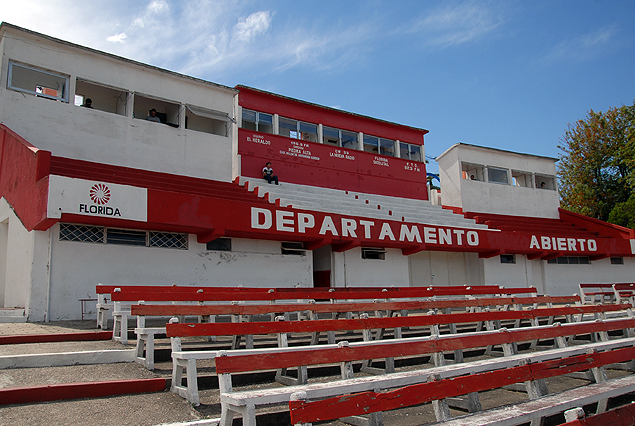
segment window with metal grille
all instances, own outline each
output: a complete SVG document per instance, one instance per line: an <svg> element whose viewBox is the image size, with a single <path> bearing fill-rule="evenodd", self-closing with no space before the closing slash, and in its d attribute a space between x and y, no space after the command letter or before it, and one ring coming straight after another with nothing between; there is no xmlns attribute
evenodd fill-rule
<svg viewBox="0 0 635 426"><path fill-rule="evenodd" d="M149 247L155 247L179 249L183 250L187 249L187 234L177 233L150 231L149 234Z"/></svg>
<svg viewBox="0 0 635 426"><path fill-rule="evenodd" d="M88 242L140 246L144 246L187 250L188 246L188 234L153 231L119 229L115 228L108 228L96 226L69 224L63 223L60 226L60 241Z"/></svg>
<svg viewBox="0 0 635 426"><path fill-rule="evenodd" d="M79 242L102 243L104 242L104 234L105 228L97 226L79 225L62 223L60 226L60 241L74 241Z"/></svg>
<svg viewBox="0 0 635 426"><path fill-rule="evenodd" d="M379 248L362 248L361 251L361 255L362 259L385 260L385 249Z"/></svg>

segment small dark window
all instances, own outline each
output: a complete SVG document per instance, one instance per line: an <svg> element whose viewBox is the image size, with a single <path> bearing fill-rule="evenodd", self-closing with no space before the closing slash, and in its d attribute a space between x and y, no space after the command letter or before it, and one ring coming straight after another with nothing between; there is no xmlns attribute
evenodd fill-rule
<svg viewBox="0 0 635 426"><path fill-rule="evenodd" d="M231 251L231 239L229 238L218 238L212 241L211 241L206 244L206 249L212 251Z"/></svg>
<svg viewBox="0 0 635 426"><path fill-rule="evenodd" d="M500 262L503 264L515 264L515 255L511 254L502 254L504 255L500 255Z"/></svg>
<svg viewBox="0 0 635 426"><path fill-rule="evenodd" d="M385 260L385 249L377 248L362 248L362 259L364 259Z"/></svg>
<svg viewBox="0 0 635 426"><path fill-rule="evenodd" d="M583 264L587 265L591 263L588 257L584 256L576 257L578 256L563 256L554 259L550 259L546 262L549 264L568 264L572 265Z"/></svg>
<svg viewBox="0 0 635 426"><path fill-rule="evenodd" d="M125 245L144 246L148 245L146 240L147 236L147 231L126 230L120 229L112 229L107 229L106 242L109 244L120 244Z"/></svg>
<svg viewBox="0 0 635 426"><path fill-rule="evenodd" d="M299 255L303 256L306 255L306 251L302 242L281 242L281 250L282 254L289 255Z"/></svg>
<svg viewBox="0 0 635 426"><path fill-rule="evenodd" d="M624 262L622 257L611 257L610 260L612 265L623 265L624 263Z"/></svg>
<svg viewBox="0 0 635 426"><path fill-rule="evenodd" d="M579 264L590 264L590 261L588 257L579 257L578 260L579 260Z"/></svg>

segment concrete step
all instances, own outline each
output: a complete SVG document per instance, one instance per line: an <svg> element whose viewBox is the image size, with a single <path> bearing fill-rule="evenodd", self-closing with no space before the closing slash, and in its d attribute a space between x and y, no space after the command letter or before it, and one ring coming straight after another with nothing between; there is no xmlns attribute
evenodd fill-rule
<svg viewBox="0 0 635 426"><path fill-rule="evenodd" d="M27 319L24 308L0 308L0 323L26 323Z"/></svg>

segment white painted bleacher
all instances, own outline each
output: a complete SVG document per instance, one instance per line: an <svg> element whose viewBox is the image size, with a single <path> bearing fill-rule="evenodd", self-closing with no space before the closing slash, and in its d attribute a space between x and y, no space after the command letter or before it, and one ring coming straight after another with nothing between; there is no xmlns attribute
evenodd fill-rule
<svg viewBox="0 0 635 426"><path fill-rule="evenodd" d="M240 177L239 184L247 187L249 191L253 191L260 197L268 196L269 203L278 203L282 207L286 207L378 219L401 221L441 226L481 229L489 229L486 225L478 224L473 220L436 205L432 205L429 201L395 197L295 184L284 182L280 185L270 184L260 179Z"/></svg>

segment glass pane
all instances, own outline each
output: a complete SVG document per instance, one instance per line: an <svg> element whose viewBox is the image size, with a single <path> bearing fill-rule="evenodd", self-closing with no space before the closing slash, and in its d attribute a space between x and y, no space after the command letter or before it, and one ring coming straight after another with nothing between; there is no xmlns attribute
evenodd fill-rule
<svg viewBox="0 0 635 426"><path fill-rule="evenodd" d="M341 145L343 148L352 149L357 149L358 147L358 137L357 133L342 130L341 135Z"/></svg>
<svg viewBox="0 0 635 426"><path fill-rule="evenodd" d="M339 129L332 128L325 126L323 126L323 143L326 144L337 146L339 146Z"/></svg>
<svg viewBox="0 0 635 426"><path fill-rule="evenodd" d="M387 139L382 138L381 137L379 141L380 145L380 153L381 155L390 156L394 156L395 152L395 141Z"/></svg>
<svg viewBox="0 0 635 426"><path fill-rule="evenodd" d="M298 138L299 134L297 130L297 122L298 121L281 117L279 119L279 134L285 136L296 139Z"/></svg>
<svg viewBox="0 0 635 426"><path fill-rule="evenodd" d="M421 150L421 146L417 145L412 145L411 143L410 148L410 160L421 162L423 162Z"/></svg>
<svg viewBox="0 0 635 426"><path fill-rule="evenodd" d="M11 63L10 74L9 78L10 88L16 89L45 97L68 101L66 92L67 82L68 79L66 77L39 70L13 63Z"/></svg>
<svg viewBox="0 0 635 426"><path fill-rule="evenodd" d="M488 167L488 178L489 182L496 183L502 183L507 184L508 182L507 171L506 169L500 169L496 168Z"/></svg>
<svg viewBox="0 0 635 426"><path fill-rule="evenodd" d="M251 130L257 130L256 121L256 112L251 110L243 109L242 118L242 128L248 129Z"/></svg>
<svg viewBox="0 0 635 426"><path fill-rule="evenodd" d="M400 158L406 159L410 159L410 155L409 144L402 142L399 143L400 149Z"/></svg>
<svg viewBox="0 0 635 426"><path fill-rule="evenodd" d="M317 125L309 123L300 122L300 135L301 133L300 139L306 141L317 142Z"/></svg>
<svg viewBox="0 0 635 426"><path fill-rule="evenodd" d="M273 134L273 115L265 113L260 112L259 114L258 112L258 131L260 132Z"/></svg>
<svg viewBox="0 0 635 426"><path fill-rule="evenodd" d="M374 136L363 135L363 147L365 152L371 152L369 153L379 154L379 138Z"/></svg>

